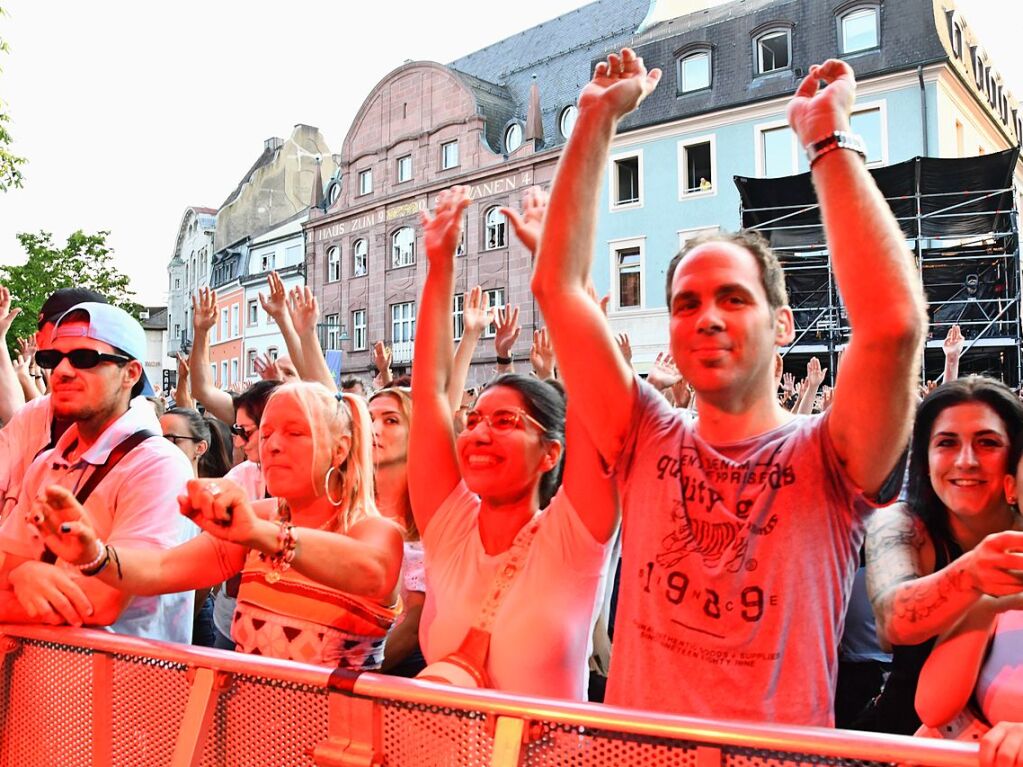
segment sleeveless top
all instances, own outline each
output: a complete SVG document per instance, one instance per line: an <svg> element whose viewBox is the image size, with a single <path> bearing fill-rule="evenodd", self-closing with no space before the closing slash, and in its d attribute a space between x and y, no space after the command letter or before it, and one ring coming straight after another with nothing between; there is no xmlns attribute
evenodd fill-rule
<svg viewBox="0 0 1023 767"><path fill-rule="evenodd" d="M386 636L401 611L401 599L389 607L364 598L337 590L308 578L292 567L280 574L280 579L272 583L265 577L273 568L256 550L248 552L242 571L232 632L238 651L356 671L378 669L382 661ZM278 501L278 517L288 514L284 501Z"/></svg>
<svg viewBox="0 0 1023 767"><path fill-rule="evenodd" d="M911 645L893 645L891 672L875 705L873 726L868 729L895 734L913 735L922 724L915 710L915 694L920 673L936 642L937 636L920 643ZM964 553L954 541L936 536L932 531L927 530L934 543L935 555L934 572L938 572Z"/></svg>

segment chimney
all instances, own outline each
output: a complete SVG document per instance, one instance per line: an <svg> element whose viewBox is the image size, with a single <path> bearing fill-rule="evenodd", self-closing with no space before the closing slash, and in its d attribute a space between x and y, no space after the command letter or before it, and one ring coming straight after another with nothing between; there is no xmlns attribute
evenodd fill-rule
<svg viewBox="0 0 1023 767"><path fill-rule="evenodd" d="M544 138L540 101L539 87L536 81L536 75L533 75L533 82L531 86L525 129L525 140L535 140L537 144L542 145Z"/></svg>
<svg viewBox="0 0 1023 767"><path fill-rule="evenodd" d="M276 137L270 137L264 141L264 151L275 151L283 145L283 139Z"/></svg>

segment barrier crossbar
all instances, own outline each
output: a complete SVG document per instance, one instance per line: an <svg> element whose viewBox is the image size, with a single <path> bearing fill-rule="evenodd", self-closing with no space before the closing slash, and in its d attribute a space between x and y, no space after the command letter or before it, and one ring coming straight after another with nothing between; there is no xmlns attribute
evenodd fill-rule
<svg viewBox="0 0 1023 767"><path fill-rule="evenodd" d="M346 765L476 767L487 765L678 765L682 767L879 767L904 763L926 767L977 767L977 745L805 727L768 725L701 719L451 687L376 674L342 675L321 667L74 628L0 625L0 767L140 767L200 765L333 766Z"/></svg>

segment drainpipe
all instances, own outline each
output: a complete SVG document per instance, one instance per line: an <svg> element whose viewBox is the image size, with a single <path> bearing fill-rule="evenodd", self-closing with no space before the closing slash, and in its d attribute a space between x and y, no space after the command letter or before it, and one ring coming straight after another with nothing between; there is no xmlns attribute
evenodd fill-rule
<svg viewBox="0 0 1023 767"><path fill-rule="evenodd" d="M923 149L922 156L929 156L928 133L927 107L925 86L923 76L923 67L918 65L917 72L920 89L920 105L922 125L922 145Z"/></svg>

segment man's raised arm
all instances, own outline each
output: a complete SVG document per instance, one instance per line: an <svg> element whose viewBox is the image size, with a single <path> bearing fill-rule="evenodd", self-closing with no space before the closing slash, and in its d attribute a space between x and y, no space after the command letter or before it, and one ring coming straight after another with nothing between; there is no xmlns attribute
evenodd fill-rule
<svg viewBox="0 0 1023 767"><path fill-rule="evenodd" d="M852 331L849 346L844 354L830 414L829 429L836 450L851 479L868 494L877 493L906 446L911 425L920 346L926 326L922 288L904 238L895 219L864 163L864 157L846 147L855 92L853 70L843 61L831 60L811 68L787 109L790 124L804 147L811 147L811 170L838 287L846 307Z"/></svg>
<svg viewBox="0 0 1023 767"><path fill-rule="evenodd" d="M578 118L571 137L564 150L554 179L531 287L544 315L567 391L601 455L607 460L615 459L627 433L634 397L633 372L622 358L602 312L586 291L592 266L600 189L611 144L619 119L635 109L659 82L660 70L648 72L632 50L626 49L596 66L594 76L580 94Z"/></svg>

